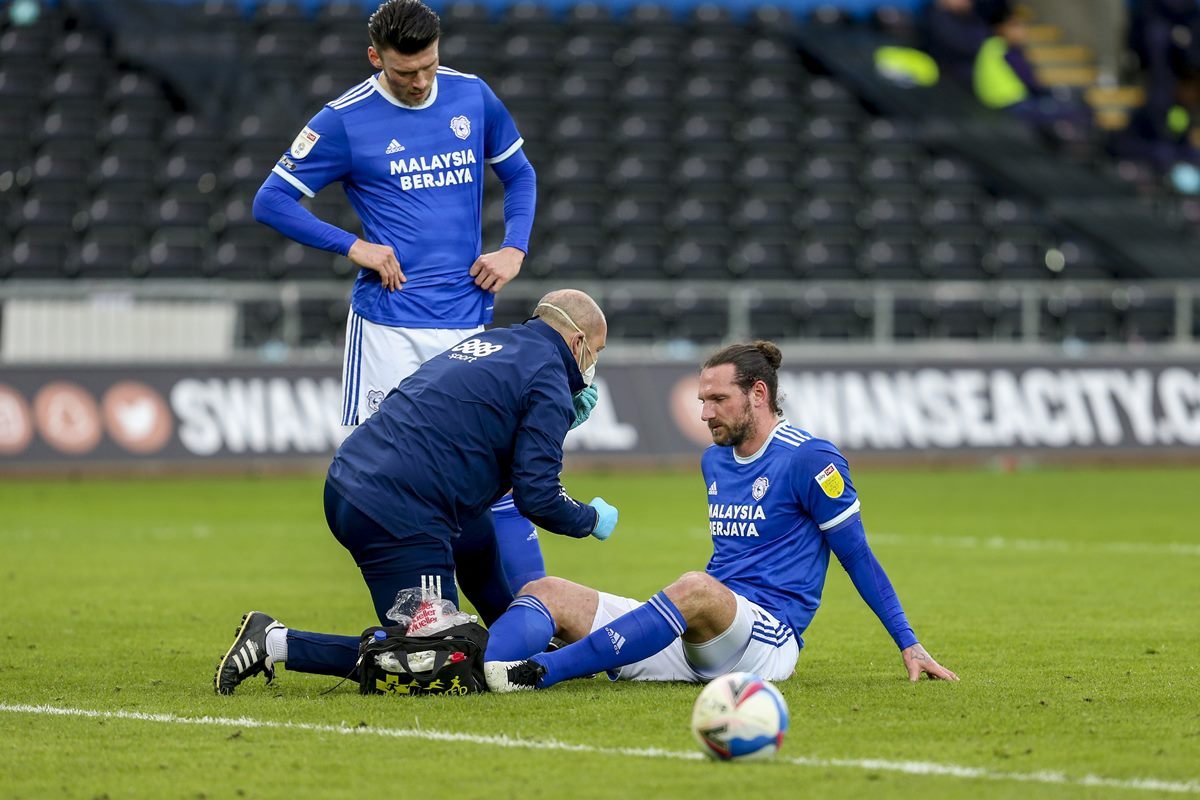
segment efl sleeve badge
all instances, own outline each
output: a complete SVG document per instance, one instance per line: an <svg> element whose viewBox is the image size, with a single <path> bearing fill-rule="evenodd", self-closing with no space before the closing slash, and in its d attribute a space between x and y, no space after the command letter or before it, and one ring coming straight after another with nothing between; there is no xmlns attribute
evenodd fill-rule
<svg viewBox="0 0 1200 800"><path fill-rule="evenodd" d="M299 160L307 157L321 136L310 128L306 126L298 135L293 142L289 151L292 157Z"/></svg>
<svg viewBox="0 0 1200 800"><path fill-rule="evenodd" d="M845 489L845 481L834 464L830 463L827 467L815 476L815 480L826 495L831 498L837 498L841 496Z"/></svg>

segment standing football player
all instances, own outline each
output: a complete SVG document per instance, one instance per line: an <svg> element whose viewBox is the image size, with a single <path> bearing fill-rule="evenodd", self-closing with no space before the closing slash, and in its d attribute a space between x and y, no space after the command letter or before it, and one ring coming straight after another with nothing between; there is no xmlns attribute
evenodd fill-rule
<svg viewBox="0 0 1200 800"><path fill-rule="evenodd" d="M510 113L483 80L439 65L440 19L420 0L386 0L369 18L367 58L378 72L325 105L303 129L269 174L253 202L255 218L304 245L344 254L360 268L352 290L343 364L342 425L354 427L375 413L386 395L425 361L477 332L493 319L494 295L518 274L528 248L536 201L536 176ZM511 497L504 497L479 524L496 525L513 589L546 573L533 526L516 512ZM312 197L332 182L340 182L362 225L363 238L315 217L298 202L301 195ZM484 164L489 164L504 186L505 237L498 251L481 254ZM585 399L594 403L595 389Z"/></svg>
<svg viewBox="0 0 1200 800"><path fill-rule="evenodd" d="M598 591L551 576L531 583L491 628L485 670L492 691L543 689L568 679L607 671L613 679L706 681L729 672L753 672L769 680L786 680L793 672L803 643L801 636L819 607L831 551L895 642L910 680L925 674L937 679L958 680L954 673L938 664L917 640L890 581L868 545L847 462L834 445L788 423L776 400L781 353L773 343L761 342L728 346L710 357L700 373L701 418L708 425L714 444L703 455L701 466L708 497L713 554L704 572L688 572L644 603ZM572 644L549 653L541 652L555 634Z"/></svg>

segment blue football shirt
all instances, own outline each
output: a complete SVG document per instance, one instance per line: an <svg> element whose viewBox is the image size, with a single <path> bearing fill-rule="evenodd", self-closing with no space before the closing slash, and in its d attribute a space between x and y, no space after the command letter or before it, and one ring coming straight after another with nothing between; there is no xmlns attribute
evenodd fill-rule
<svg viewBox="0 0 1200 800"><path fill-rule="evenodd" d="M326 105L312 118L271 172L310 198L330 183L340 181L362 224L365 240L393 247L407 280L401 291L385 291L377 272L360 269L350 301L357 314L380 325L423 328L470 328L492 321L493 294L474 285L468 271L481 251L481 241L484 165L502 162L521 150L523 143L510 113L482 79L440 66L426 101L419 106L405 106L384 91L375 75Z"/></svg>
<svg viewBox="0 0 1200 800"><path fill-rule="evenodd" d="M860 507L845 458L833 444L781 420L759 452L747 458L738 457L731 447L712 446L703 454L701 466L708 493L713 553L706 570L730 589L765 608L793 629L797 636L807 628L820 603L831 551L824 534L856 516Z"/></svg>

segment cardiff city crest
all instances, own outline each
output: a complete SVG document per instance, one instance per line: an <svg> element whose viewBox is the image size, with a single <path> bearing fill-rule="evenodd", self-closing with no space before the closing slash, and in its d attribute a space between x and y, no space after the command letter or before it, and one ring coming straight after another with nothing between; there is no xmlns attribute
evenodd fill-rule
<svg viewBox="0 0 1200 800"><path fill-rule="evenodd" d="M769 487L769 481L765 476L761 476L754 481L751 492L752 496L755 501L760 501L765 494Z"/></svg>

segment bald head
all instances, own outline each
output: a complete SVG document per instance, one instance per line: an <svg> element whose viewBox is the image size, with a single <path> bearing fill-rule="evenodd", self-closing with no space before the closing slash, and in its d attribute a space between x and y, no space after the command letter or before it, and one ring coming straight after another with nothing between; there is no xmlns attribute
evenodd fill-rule
<svg viewBox="0 0 1200 800"><path fill-rule="evenodd" d="M597 350L603 348L607 334L607 324L603 312L595 301L584 292L572 289L559 289L546 294L538 303L533 313L560 333L569 341L571 336L581 331L587 338L592 347Z"/></svg>

